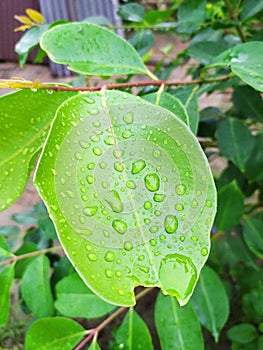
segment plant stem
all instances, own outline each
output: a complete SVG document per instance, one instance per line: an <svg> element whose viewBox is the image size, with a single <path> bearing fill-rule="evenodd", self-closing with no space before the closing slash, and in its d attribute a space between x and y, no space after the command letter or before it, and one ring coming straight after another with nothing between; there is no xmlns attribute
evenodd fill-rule
<svg viewBox="0 0 263 350"><path fill-rule="evenodd" d="M247 41L244 33L242 29L242 27L239 22L238 15L238 11L239 5L236 10L234 10L231 4L230 0L225 0L225 3L229 13L230 17L234 20L238 21L238 24L235 26L239 36L242 42L245 43Z"/></svg>
<svg viewBox="0 0 263 350"><path fill-rule="evenodd" d="M61 246L55 246L57 247L53 247L45 249L32 252L24 254L17 256L14 255L13 257L8 259L1 262L0 263L0 267L3 266L7 265L11 263L16 262L23 259L36 256L41 254L45 254L51 252L59 250L63 249L62 248Z"/></svg>
<svg viewBox="0 0 263 350"><path fill-rule="evenodd" d="M118 309L112 314L108 317L98 326L92 330L89 334L82 342L77 345L74 350L81 350L85 344L86 345L94 336L97 336L99 332L100 331L104 328L112 321L118 316L128 310L128 307L121 307ZM136 295L136 301L137 301L143 297L151 292L154 288L149 288L145 289Z"/></svg>

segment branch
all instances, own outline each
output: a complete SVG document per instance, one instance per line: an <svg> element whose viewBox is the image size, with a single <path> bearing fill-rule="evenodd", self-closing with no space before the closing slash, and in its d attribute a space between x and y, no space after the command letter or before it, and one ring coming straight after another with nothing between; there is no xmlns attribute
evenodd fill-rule
<svg viewBox="0 0 263 350"><path fill-rule="evenodd" d="M112 314L108 317L97 327L92 330L89 334L74 350L81 350L83 347L85 345L94 337L98 335L99 331L100 331L104 328L112 321L118 316L124 312L128 310L128 308L126 307L121 307L118 309ZM146 289L145 289L141 292L137 294L136 298L136 302L137 301L152 291L155 288L148 288Z"/></svg>
<svg viewBox="0 0 263 350"><path fill-rule="evenodd" d="M238 11L239 5L238 8L236 10L234 9L233 8L230 1L229 0L225 0L225 3L231 18L239 22L238 15ZM245 43L247 41L241 25L238 23L235 27L242 42Z"/></svg>
<svg viewBox="0 0 263 350"><path fill-rule="evenodd" d="M153 86L181 86L210 83L219 82L228 80L232 76L228 75L224 76L204 79L197 79L189 81L165 81L161 80L147 81L134 82L122 83L115 83L101 86L89 87L76 87L56 85L52 85L41 83L37 80L33 82L20 79L0 79L0 88L24 89L28 89L35 90L40 89L52 91L91 91L99 91L103 88L110 90L111 89L130 88L134 87Z"/></svg>

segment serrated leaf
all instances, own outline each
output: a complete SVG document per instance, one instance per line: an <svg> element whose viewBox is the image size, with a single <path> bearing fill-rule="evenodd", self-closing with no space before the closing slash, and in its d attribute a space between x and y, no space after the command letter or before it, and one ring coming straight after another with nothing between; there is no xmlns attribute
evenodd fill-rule
<svg viewBox="0 0 263 350"><path fill-rule="evenodd" d="M32 323L29 328L26 335L25 346L25 350L51 350L72 350L79 342L85 335L85 331L82 326L73 320L61 317L54 317L50 318L40 319Z"/></svg>
<svg viewBox="0 0 263 350"><path fill-rule="evenodd" d="M109 30L94 24L82 22L84 23L70 23L54 27L49 30L42 36L41 43L42 50L46 51L51 60L57 63L67 64L70 70L85 74L107 76L125 74L149 74L148 70L135 50L128 42Z"/></svg>
<svg viewBox="0 0 263 350"><path fill-rule="evenodd" d="M140 316L131 308L130 308L128 312L125 316L121 326L117 329L115 338L116 342L113 347L113 350L115 349L138 350L142 349L153 350L152 342L150 333L147 326Z"/></svg>
<svg viewBox="0 0 263 350"><path fill-rule="evenodd" d="M153 93L142 96L147 101L160 106L161 107L168 109L170 111L178 117L188 126L189 126L189 117L185 108L183 104L179 99L172 95L165 92L162 92L159 97L158 93Z"/></svg>
<svg viewBox="0 0 263 350"><path fill-rule="evenodd" d="M73 317L83 317L88 319L93 318L97 318L101 317L105 315L116 308L116 306L107 303L103 300L94 294L84 283L78 275L75 273L64 278L57 283L56 288L57 299L55 304L56 309L62 314L66 316Z"/></svg>
<svg viewBox="0 0 263 350"><path fill-rule="evenodd" d="M2 126L0 133L0 211L7 208L16 201L23 192L29 179L30 174L34 167L36 158L42 146L57 108L64 100L76 94L61 92L51 94L45 91L39 90L35 92L23 90L0 97L0 122Z"/></svg>
<svg viewBox="0 0 263 350"><path fill-rule="evenodd" d="M12 284L14 277L14 264L0 268L0 326L4 326L6 323L8 319L10 306L10 296Z"/></svg>
<svg viewBox="0 0 263 350"><path fill-rule="evenodd" d="M254 146L255 139L250 132L248 128L244 122L235 118L228 118L220 123L217 131L218 141L218 145L221 152L224 156L230 160L243 172L245 171L245 165L249 157Z"/></svg>
<svg viewBox="0 0 263 350"><path fill-rule="evenodd" d="M237 45L225 51L214 59L205 69L206 69L218 66L230 66L231 70L242 80L246 83L251 86L255 89L262 92L263 90L263 66L262 62L263 42L257 41L253 41L246 43Z"/></svg>
<svg viewBox="0 0 263 350"><path fill-rule="evenodd" d="M245 220L245 224L243 228L243 233L244 239L249 249L258 257L262 259L263 257L263 224L261 220L254 218L248 218Z"/></svg>
<svg viewBox="0 0 263 350"><path fill-rule="evenodd" d="M38 317L45 317L52 316L53 312L53 297L51 291L49 279L49 270L50 266L49 259L45 255L41 255L36 258L31 262L29 264L23 275L21 285L21 289L23 298L29 309Z"/></svg>
<svg viewBox="0 0 263 350"><path fill-rule="evenodd" d="M83 94L66 101L58 111L47 143L40 159L34 182L47 206L67 255L86 284L97 294L110 303L122 305L133 305L135 301L133 290L136 285L151 286L158 286L165 292L176 296L181 304L185 304L191 296L201 268L206 260L208 255L210 244L209 236L216 208L215 189L207 160L198 142L186 125L169 111L146 102L132 95L116 91L107 91L102 93L93 93Z"/></svg>
<svg viewBox="0 0 263 350"><path fill-rule="evenodd" d="M237 184L234 179L232 182L224 186L219 190L218 195L218 208L215 220L215 226L220 230L226 230L230 229L238 223L244 211L244 200L243 195Z"/></svg>
<svg viewBox="0 0 263 350"><path fill-rule="evenodd" d="M194 308L201 324L211 332L217 343L218 341L220 332L225 324L228 318L229 314L229 303L227 295L223 284L218 276L214 270L207 266L205 266L202 271L197 285L194 293L191 300Z"/></svg>
<svg viewBox="0 0 263 350"><path fill-rule="evenodd" d="M201 326L193 309L191 303L183 307L180 307L175 298L169 296L165 296L159 293L155 306L155 322L161 345L162 350L178 350L187 349L204 350L204 343L201 330Z"/></svg>

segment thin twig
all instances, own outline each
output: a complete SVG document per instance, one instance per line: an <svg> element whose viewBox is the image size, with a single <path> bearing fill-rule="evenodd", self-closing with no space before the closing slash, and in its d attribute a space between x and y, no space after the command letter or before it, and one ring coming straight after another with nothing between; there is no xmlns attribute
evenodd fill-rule
<svg viewBox="0 0 263 350"><path fill-rule="evenodd" d="M237 9L233 9L233 8L230 1L229 0L225 0L225 3L228 10L230 16L233 20L238 21L237 25L235 26L239 36L242 42L245 43L247 41L241 25L240 25L238 17L238 10L239 6L238 5Z"/></svg>

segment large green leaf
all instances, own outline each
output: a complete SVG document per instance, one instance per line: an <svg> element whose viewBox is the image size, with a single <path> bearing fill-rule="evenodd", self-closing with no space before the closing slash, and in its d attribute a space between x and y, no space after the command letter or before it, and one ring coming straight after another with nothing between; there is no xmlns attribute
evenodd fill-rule
<svg viewBox="0 0 263 350"><path fill-rule="evenodd" d="M214 59L205 69L218 66L230 66L231 70L242 80L255 89L262 92L263 90L263 67L262 58L263 46L263 42L257 41L253 41L243 44L237 45L225 51Z"/></svg>
<svg viewBox="0 0 263 350"><path fill-rule="evenodd" d="M133 290L136 285L158 286L166 293L176 296L181 304L185 304L191 296L200 271L207 258L210 245L209 236L216 208L215 188L207 160L198 142L187 126L170 112L160 107L155 106L132 95L116 91L104 91L100 93L83 94L66 101L59 109L36 172L35 184L44 200L57 229L58 234L66 253L87 285L104 299L114 304L131 305L135 303Z"/></svg>
<svg viewBox="0 0 263 350"><path fill-rule="evenodd" d="M217 133L218 139L218 145L221 152L224 156L230 160L244 173L246 163L249 157L254 146L255 139L254 139L245 123L235 118L228 118L220 123L218 129Z"/></svg>
<svg viewBox="0 0 263 350"><path fill-rule="evenodd" d="M28 330L26 335L25 346L25 350L67 350L72 350L85 335L85 331L81 325L70 319L65 318L61 317L55 317L42 319L37 320L31 324Z"/></svg>
<svg viewBox="0 0 263 350"><path fill-rule="evenodd" d="M213 335L216 341L218 341L219 335L221 330L225 324L228 318L229 314L229 303L227 295L223 284L217 274L209 267L205 266L200 275L200 277L194 293L192 299L193 306L198 316L199 320L203 326L207 328Z"/></svg>
<svg viewBox="0 0 263 350"><path fill-rule="evenodd" d="M66 277L59 281L56 287L57 301L56 299L55 305L56 309L62 314L66 316L73 317L96 318L103 316L111 311L117 307L107 303L97 296L90 290L88 288L76 273L73 274Z"/></svg>
<svg viewBox="0 0 263 350"><path fill-rule="evenodd" d="M204 350L204 343L201 330L201 326L193 309L191 303L181 308L174 297L166 296L159 293L155 306L155 322L161 345L162 350L194 350Z"/></svg>
<svg viewBox="0 0 263 350"><path fill-rule="evenodd" d="M42 37L41 42L41 46L47 53L52 61L69 65L69 69L83 74L109 76L123 74L149 74L148 70L135 50L128 42L109 30L101 27L94 24L82 22L83 23L70 23L54 27L47 31Z"/></svg>
<svg viewBox="0 0 263 350"><path fill-rule="evenodd" d="M215 221L215 226L220 230L226 230L230 229L238 223L244 211L244 200L243 195L235 180L232 181L232 182L224 186L219 190L218 195L218 208Z"/></svg>
<svg viewBox="0 0 263 350"><path fill-rule="evenodd" d="M30 174L34 167L35 160L46 137L52 120L59 105L66 99L77 93L65 92L60 93L39 90L35 92L31 91L22 90L17 92L0 97L0 125L1 123L0 138L0 210L4 210L16 201L23 192L29 178Z"/></svg>
<svg viewBox="0 0 263 350"><path fill-rule="evenodd" d="M38 317L45 317L52 316L53 312L53 299L50 286L49 277L49 268L50 266L48 258L44 255L40 255L31 262L29 264L23 275L22 280L21 286L22 294L24 300L30 310Z"/></svg>
<svg viewBox="0 0 263 350"><path fill-rule="evenodd" d="M247 218L245 222L245 224L243 228L243 235L246 243L250 250L257 256L262 259L263 257L263 225L262 220L261 220L254 218Z"/></svg>
<svg viewBox="0 0 263 350"><path fill-rule="evenodd" d="M145 323L137 313L131 308L130 308L123 321L121 325L118 329L115 336L116 342L113 347L113 350L121 349L130 350L138 350L142 349L153 350L152 342L150 333Z"/></svg>
<svg viewBox="0 0 263 350"><path fill-rule="evenodd" d="M10 296L12 284L14 277L14 264L9 265L11 266L4 266L6 267L0 269L0 326L1 326L5 325L8 319L10 306Z"/></svg>

